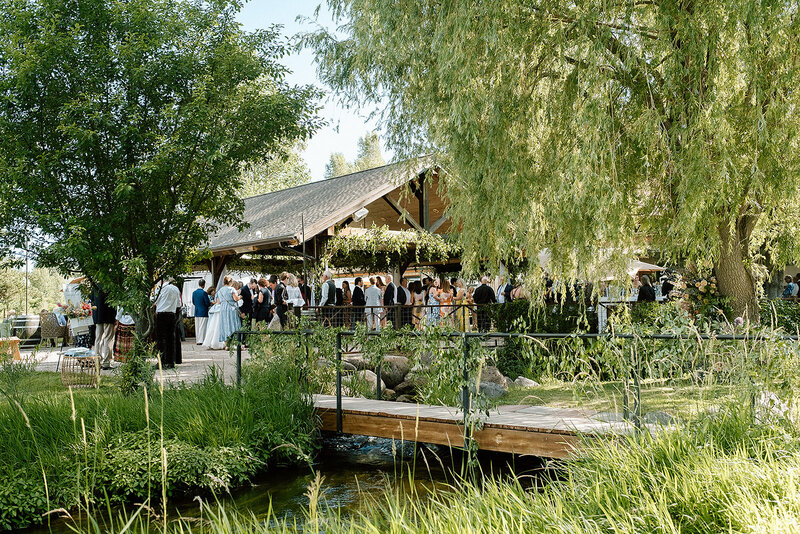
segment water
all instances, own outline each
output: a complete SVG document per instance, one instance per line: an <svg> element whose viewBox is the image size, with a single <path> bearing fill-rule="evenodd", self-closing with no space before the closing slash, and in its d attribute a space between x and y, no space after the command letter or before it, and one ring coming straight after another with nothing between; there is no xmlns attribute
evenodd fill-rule
<svg viewBox="0 0 800 534"><path fill-rule="evenodd" d="M452 453L447 447L408 443L404 447L387 439L355 436L326 438L313 466L272 470L249 487L235 491L230 495L218 499L228 509L234 509L267 520L271 503L274 515L279 519L304 521L309 502L307 492L318 473L323 477L320 493L320 507L329 507L344 516L356 514L382 495L387 488L401 493L404 498L425 499L435 490L446 490L462 473L463 459L457 451ZM531 485L546 478L543 460L496 453L482 454L478 457L484 476L521 476ZM172 517L199 517L201 502L196 499L170 500L169 512ZM64 518L52 521L52 531L44 527L25 531L38 534L47 532L62 533L72 532ZM213 497L205 501L214 502Z"/></svg>

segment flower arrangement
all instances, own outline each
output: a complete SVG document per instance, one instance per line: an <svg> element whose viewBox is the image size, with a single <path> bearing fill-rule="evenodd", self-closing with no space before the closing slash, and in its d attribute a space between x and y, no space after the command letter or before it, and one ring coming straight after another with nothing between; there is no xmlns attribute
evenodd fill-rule
<svg viewBox="0 0 800 534"><path fill-rule="evenodd" d="M58 303L57 305L65 316L69 318L87 318L92 317L93 311L96 307L84 302L77 306L73 306L69 304L64 304Z"/></svg>
<svg viewBox="0 0 800 534"><path fill-rule="evenodd" d="M692 314L697 317L703 317L715 320L723 318L729 307L727 298L721 296L717 280L715 276L709 277L701 277L687 282L684 291L685 297L689 303Z"/></svg>

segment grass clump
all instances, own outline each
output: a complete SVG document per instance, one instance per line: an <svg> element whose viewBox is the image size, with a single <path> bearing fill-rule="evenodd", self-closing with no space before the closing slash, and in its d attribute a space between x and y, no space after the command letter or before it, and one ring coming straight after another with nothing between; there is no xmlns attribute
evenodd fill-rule
<svg viewBox="0 0 800 534"><path fill-rule="evenodd" d="M65 391L55 373L37 373L19 386L27 392L22 403L9 397L0 406L0 426L4 433L0 448L0 530L19 528L42 522L43 514L54 509L92 509L97 502L126 502L154 503L165 498L225 491L278 464L305 464L313 450L315 427L312 405L293 366L276 358L272 366L246 368L241 389L225 384L220 376L212 371L200 383L153 391L143 390L137 394L123 393L118 386L105 383L97 390Z"/></svg>

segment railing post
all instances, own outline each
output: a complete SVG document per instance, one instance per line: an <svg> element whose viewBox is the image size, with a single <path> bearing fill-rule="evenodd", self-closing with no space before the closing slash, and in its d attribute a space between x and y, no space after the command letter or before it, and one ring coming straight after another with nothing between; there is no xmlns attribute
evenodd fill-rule
<svg viewBox="0 0 800 534"><path fill-rule="evenodd" d="M236 382L237 388L241 388L241 378L242 356L242 347L244 335L240 331L237 335L238 340L236 354Z"/></svg>
<svg viewBox="0 0 800 534"><path fill-rule="evenodd" d="M382 400L381 378L381 374L382 360L376 367L376 400Z"/></svg>
<svg viewBox="0 0 800 534"><path fill-rule="evenodd" d="M467 333L462 333L463 351L463 375L462 396L464 436L464 446L465 450L468 449L469 444L468 419L469 421L468 414L470 410L469 387L469 374L468 370L469 354L469 345Z"/></svg>
<svg viewBox="0 0 800 534"><path fill-rule="evenodd" d="M336 408L337 430L338 433L342 433L343 429L342 410L342 345L341 332L336 332L336 358L337 362L336 373Z"/></svg>

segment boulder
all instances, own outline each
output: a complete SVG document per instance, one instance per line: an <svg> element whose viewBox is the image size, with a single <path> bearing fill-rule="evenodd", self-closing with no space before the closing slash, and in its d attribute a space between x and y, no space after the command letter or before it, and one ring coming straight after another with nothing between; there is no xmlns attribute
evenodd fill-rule
<svg viewBox="0 0 800 534"><path fill-rule="evenodd" d="M416 393L417 389L417 385L411 381L404 380L404 381L397 385L393 388L395 392L399 395L410 395Z"/></svg>
<svg viewBox="0 0 800 534"><path fill-rule="evenodd" d="M405 377L409 372L410 366L408 358L403 356L387 355L381 367L381 378L386 383L387 387L392 388L404 381Z"/></svg>
<svg viewBox="0 0 800 534"><path fill-rule="evenodd" d="M481 377L481 382L492 383L498 384L504 388L507 386L506 378L502 374L497 367L491 366L487 366L482 370Z"/></svg>
<svg viewBox="0 0 800 534"><path fill-rule="evenodd" d="M479 387L481 394L490 399L495 399L503 396L506 392L506 388L499 384L492 382L486 382L482 381Z"/></svg>
<svg viewBox="0 0 800 534"><path fill-rule="evenodd" d="M361 355L351 355L343 358L343 363L347 363L353 366L354 369L363 370L374 370L367 360Z"/></svg>
<svg viewBox="0 0 800 534"><path fill-rule="evenodd" d="M323 358L317 359L317 367L322 368L331 368L335 367L334 363L330 360ZM355 371L357 367L346 361L342 361L342 371Z"/></svg>
<svg viewBox="0 0 800 534"><path fill-rule="evenodd" d="M522 376L519 376L516 380L512 381L514 386L520 388L526 388L537 387L541 384L535 381Z"/></svg>
<svg viewBox="0 0 800 534"><path fill-rule="evenodd" d="M398 402L411 403L415 403L414 399L411 397L407 395L399 395L396 400Z"/></svg>
<svg viewBox="0 0 800 534"><path fill-rule="evenodd" d="M343 377L343 392L347 395L365 394L367 397L374 398L377 386L377 378L376 374L368 370L360 370L351 375ZM385 390L385 385L381 379L381 389ZM366 386L366 392L364 390Z"/></svg>
<svg viewBox="0 0 800 534"><path fill-rule="evenodd" d="M383 399L393 401L397 398L397 395L395 391L387 388L382 391L382 393Z"/></svg>

